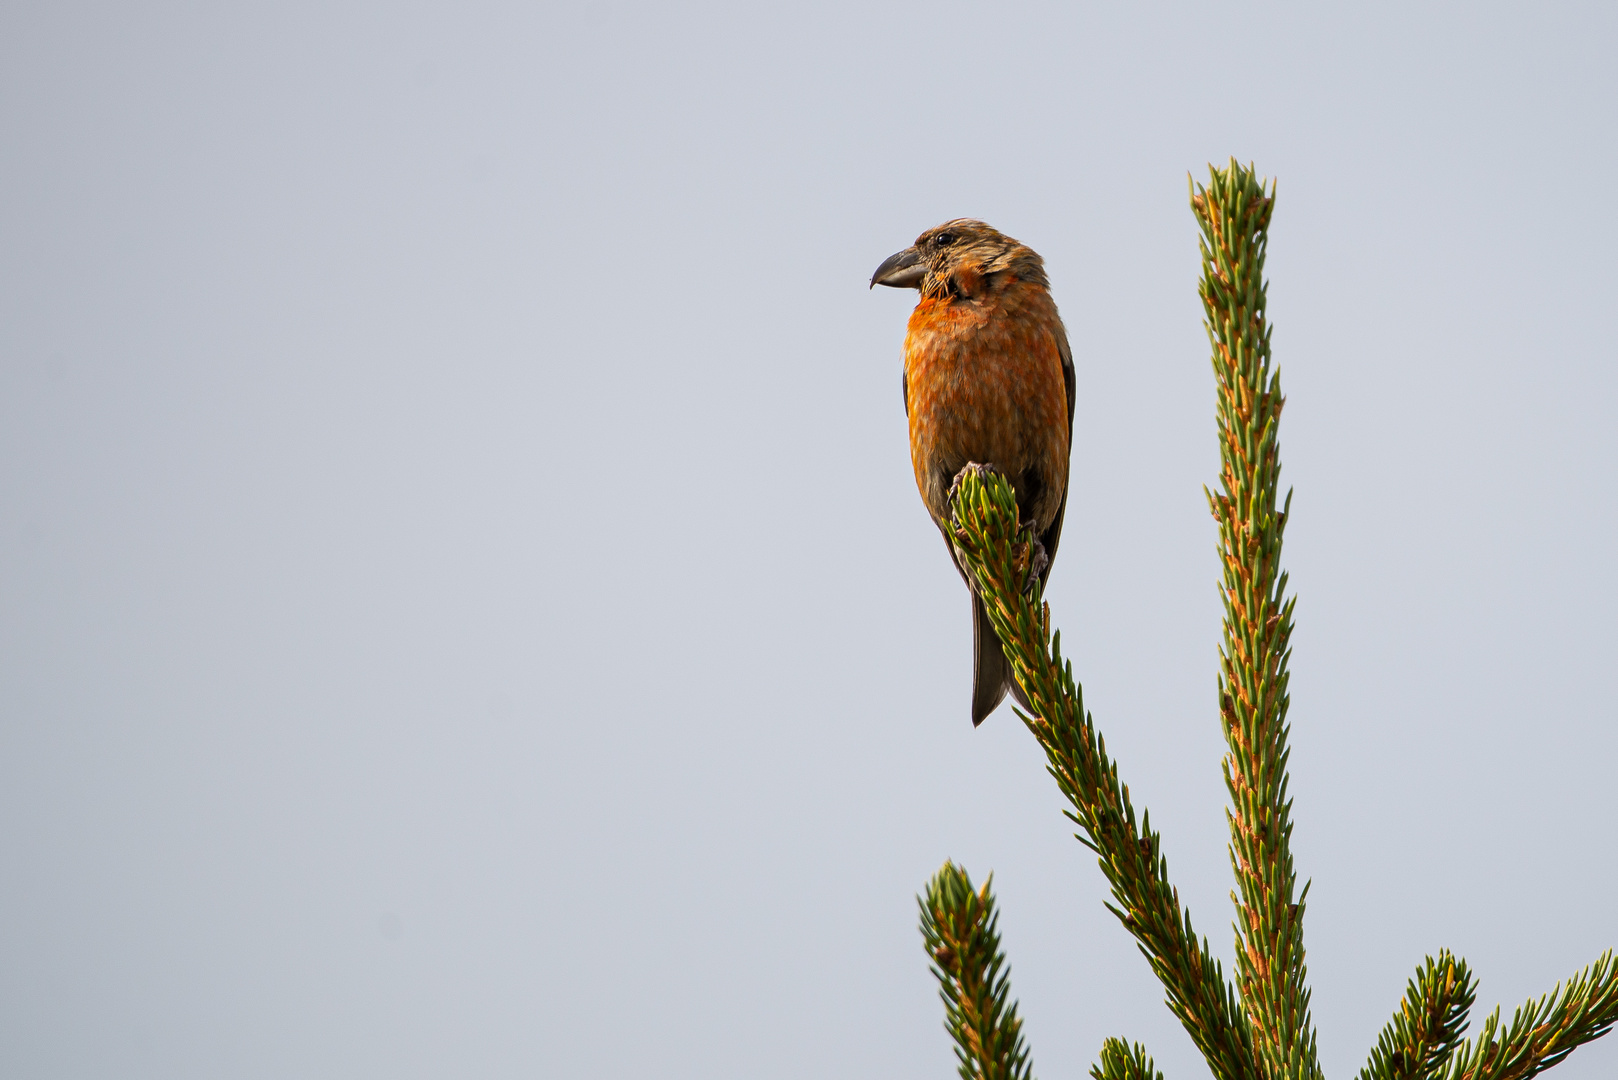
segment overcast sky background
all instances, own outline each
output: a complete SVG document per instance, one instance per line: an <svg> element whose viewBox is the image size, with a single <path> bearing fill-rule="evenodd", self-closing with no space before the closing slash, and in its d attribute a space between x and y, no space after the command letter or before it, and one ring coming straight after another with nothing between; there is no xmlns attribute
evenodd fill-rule
<svg viewBox="0 0 1618 1080"><path fill-rule="evenodd" d="M1213 395L1186 178L1235 155L1281 181L1268 268L1275 351L1289 403L1280 435L1295 507L1284 556L1298 600L1292 690L1295 857L1312 888L1305 932L1324 1067L1353 1075L1424 954L1451 947L1482 974L1478 1014L1543 993L1618 941L1614 664L1618 643L1618 350L1614 344L1618 8L1613 5L964 5L302 4L4 4L0 17L0 1073L9 1077L947 1077L954 1071L912 898L946 856L994 880L1037 1073L1081 1076L1108 1035L1144 1040L1171 1080L1207 1075L1130 940L1102 908L1103 878L1069 827L1034 742L1007 708L971 729L969 601L912 486L899 388L901 338L914 294L865 288L875 264L945 218L978 215L1044 254L1078 362L1078 404L1068 524L1047 597L1121 773L1163 832L1173 881L1228 965L1231 911L1217 714ZM1561 1065L1562 1080L1611 1076L1618 1038Z"/></svg>

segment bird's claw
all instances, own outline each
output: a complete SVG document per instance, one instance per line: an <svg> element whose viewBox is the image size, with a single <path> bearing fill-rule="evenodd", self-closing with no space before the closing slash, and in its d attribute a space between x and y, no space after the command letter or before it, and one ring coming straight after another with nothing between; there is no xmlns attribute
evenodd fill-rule
<svg viewBox="0 0 1618 1080"><path fill-rule="evenodd" d="M947 498L950 505L954 504L964 477L970 474L982 481L993 475L1003 475L1000 469L992 463L985 463L969 462L955 474L948 491Z"/></svg>
<svg viewBox="0 0 1618 1080"><path fill-rule="evenodd" d="M1028 541L1013 545L1013 556L1015 565L1025 573L1023 590L1025 594L1034 597L1050 561L1043 544L1035 533L1033 524L1019 522L1019 534L1027 529Z"/></svg>

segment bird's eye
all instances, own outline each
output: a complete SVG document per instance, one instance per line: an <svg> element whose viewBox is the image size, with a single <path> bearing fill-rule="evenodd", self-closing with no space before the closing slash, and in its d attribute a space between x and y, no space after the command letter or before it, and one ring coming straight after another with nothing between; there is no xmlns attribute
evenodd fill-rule
<svg viewBox="0 0 1618 1080"><path fill-rule="evenodd" d="M954 243L956 239L955 235L951 233L943 233L935 237L935 244L940 247L946 247Z"/></svg>

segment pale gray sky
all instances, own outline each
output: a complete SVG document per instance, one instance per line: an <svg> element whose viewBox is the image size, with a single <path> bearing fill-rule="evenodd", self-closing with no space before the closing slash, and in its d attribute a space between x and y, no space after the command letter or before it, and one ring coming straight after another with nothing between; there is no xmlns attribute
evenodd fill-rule
<svg viewBox="0 0 1618 1080"><path fill-rule="evenodd" d="M1103 879L1065 821L1034 744L1008 709L971 729L968 599L912 486L898 380L908 293L865 289L877 262L944 218L979 215L1045 255L1079 368L1073 495L1049 597L1108 744L1165 837L1172 875L1222 957L1232 952L1215 674L1215 532L1201 495L1218 462L1186 174L1236 155L1281 180L1269 267L1276 354L1290 402L1281 438L1295 512L1285 560L1299 598L1293 667L1295 855L1313 884L1306 935L1324 1065L1350 1078L1423 955L1450 946L1481 971L1480 1010L1541 993L1618 941L1615 485L1618 10L1612 4L1100 5L412 5L5 4L0 15L0 1073L8 1077L949 1077L954 1066L915 925L914 893L946 856L995 881L1038 1074L1080 1076L1107 1035L1144 1040L1172 1080L1206 1075L1135 948L1102 908ZM1618 1039L1561 1065L1561 1080L1611 1076Z"/></svg>

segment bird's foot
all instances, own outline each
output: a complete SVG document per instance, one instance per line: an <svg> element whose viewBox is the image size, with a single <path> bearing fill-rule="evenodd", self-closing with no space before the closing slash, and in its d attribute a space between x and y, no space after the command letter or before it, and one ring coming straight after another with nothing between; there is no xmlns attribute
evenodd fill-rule
<svg viewBox="0 0 1618 1080"><path fill-rule="evenodd" d="M982 480L994 475L1004 475L997 465L990 463L969 462L956 473L949 488L947 498L948 505L953 506L959 491L963 478L969 474L973 475Z"/></svg>
<svg viewBox="0 0 1618 1080"><path fill-rule="evenodd" d="M1050 563L1048 555L1036 532L1033 523L1019 522L1019 534L1026 532L1027 540L1014 544L1012 549L1015 566L1024 574L1023 592L1030 597L1036 596L1045 571Z"/></svg>

